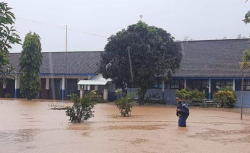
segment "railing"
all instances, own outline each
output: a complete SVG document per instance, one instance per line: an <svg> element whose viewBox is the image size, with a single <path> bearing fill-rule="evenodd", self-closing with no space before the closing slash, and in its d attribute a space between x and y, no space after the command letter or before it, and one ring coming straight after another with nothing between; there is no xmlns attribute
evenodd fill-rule
<svg viewBox="0 0 250 153"><path fill-rule="evenodd" d="M207 107L218 107L219 103L218 101L211 99L202 99L200 100L192 100L190 104L192 106Z"/></svg>

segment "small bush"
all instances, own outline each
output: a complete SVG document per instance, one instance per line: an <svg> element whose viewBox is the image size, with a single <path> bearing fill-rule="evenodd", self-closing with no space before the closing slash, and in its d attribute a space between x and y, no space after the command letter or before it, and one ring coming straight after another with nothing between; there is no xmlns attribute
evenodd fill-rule
<svg viewBox="0 0 250 153"><path fill-rule="evenodd" d="M89 119L89 118L94 117L94 111L91 110L94 108L95 103L93 99L95 92L93 91L91 92L83 97L84 98L79 98L76 94L72 94L71 97L71 99L74 103L72 107L68 107L66 111L66 115L70 117L70 119L68 119L72 122L76 122L79 123Z"/></svg>
<svg viewBox="0 0 250 153"><path fill-rule="evenodd" d="M133 104L134 99L134 95L126 95L125 97L125 94L118 92L116 92L117 97L121 97L119 99L115 101L115 103L120 111L121 115L125 117L125 116L129 116L131 115L131 111ZM123 96L118 96L118 95L122 95Z"/></svg>
<svg viewBox="0 0 250 153"><path fill-rule="evenodd" d="M192 91L193 90L186 89L182 89L180 90L176 90L176 96L180 97L181 99L185 99L185 100L190 102L192 100L200 100L205 98L205 94L202 92L200 92L196 89Z"/></svg>
<svg viewBox="0 0 250 153"><path fill-rule="evenodd" d="M219 100L221 105L221 107L227 106L230 107L234 107L234 105L236 102L237 96L235 92L235 91L232 90L232 88L225 87L227 88L224 88L218 91L213 94L213 98Z"/></svg>

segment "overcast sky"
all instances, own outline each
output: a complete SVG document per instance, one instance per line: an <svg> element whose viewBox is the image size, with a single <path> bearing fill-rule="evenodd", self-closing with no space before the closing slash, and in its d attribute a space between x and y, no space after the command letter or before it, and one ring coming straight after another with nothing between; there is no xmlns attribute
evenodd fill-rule
<svg viewBox="0 0 250 153"><path fill-rule="evenodd" d="M17 18L16 23L16 28L23 41L26 33L30 31L38 33L41 37L42 51L65 51L65 30L58 28L35 23L19 19L21 18L63 27L68 26L67 28L100 35L107 37L99 37L71 31L68 31L68 51L103 51L107 42L106 38L131 24L137 23L140 19L140 15L143 15L143 21L150 25L161 27L171 34L178 40L182 40L187 36L191 39L195 40L214 39L222 39L223 37L232 38L237 38L238 33L249 38L250 26L243 23L244 14L250 9L250 2L245 3L245 0L5 0L9 5ZM15 45L10 52L21 52L21 45Z"/></svg>

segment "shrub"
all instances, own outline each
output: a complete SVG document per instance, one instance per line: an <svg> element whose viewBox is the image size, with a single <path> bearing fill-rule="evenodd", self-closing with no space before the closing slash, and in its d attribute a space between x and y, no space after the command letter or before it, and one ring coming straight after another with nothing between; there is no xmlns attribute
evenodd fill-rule
<svg viewBox="0 0 250 153"><path fill-rule="evenodd" d="M221 107L224 107L224 105L229 107L233 107L236 102L237 96L235 92L235 91L232 90L232 88L231 88L228 87L224 88L218 91L213 94L213 98L219 100L221 104Z"/></svg>
<svg viewBox="0 0 250 153"><path fill-rule="evenodd" d="M205 96L203 92L200 92L196 89L192 91L193 90L186 89L182 89L180 90L176 90L176 96L180 97L181 99L185 99L186 101L190 101L195 99L198 100L205 98Z"/></svg>
<svg viewBox="0 0 250 153"><path fill-rule="evenodd" d="M116 93L117 97L121 97L119 98L115 101L115 103L120 111L121 115L125 117L126 116L130 116L131 114L131 110L133 105L133 101L135 96L133 95L126 95L125 97L125 94L118 91ZM122 97L120 96L117 95L122 95Z"/></svg>
<svg viewBox="0 0 250 153"><path fill-rule="evenodd" d="M72 107L68 107L66 111L66 115L70 117L70 119L68 119L72 122L76 122L79 123L89 119L89 118L94 117L94 111L91 110L94 108L95 103L93 99L95 92L93 91L91 92L83 97L84 98L79 98L76 94L72 94L71 97L71 99L74 103Z"/></svg>
<svg viewBox="0 0 250 153"><path fill-rule="evenodd" d="M191 95L192 99L199 99L197 100L204 99L205 98L205 94L202 92L200 92L196 89L192 91L192 97Z"/></svg>

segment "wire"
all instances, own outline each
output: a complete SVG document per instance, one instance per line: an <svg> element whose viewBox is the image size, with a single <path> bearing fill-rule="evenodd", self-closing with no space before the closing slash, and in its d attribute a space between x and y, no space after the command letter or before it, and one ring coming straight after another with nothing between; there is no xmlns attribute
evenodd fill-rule
<svg viewBox="0 0 250 153"><path fill-rule="evenodd" d="M40 24L41 24L53 27L62 29L66 29L67 28L55 25L50 24L37 21L26 19L18 17L15 18L21 20L22 20L35 23ZM75 32L77 32L85 34L99 37L107 38L109 37L97 34L90 33L78 30L71 29L67 29L67 30Z"/></svg>
<svg viewBox="0 0 250 153"><path fill-rule="evenodd" d="M54 27L63 29L67 29L64 27L62 27L50 24L40 22L26 19L18 17L15 18L18 19L30 22L41 24Z"/></svg>

